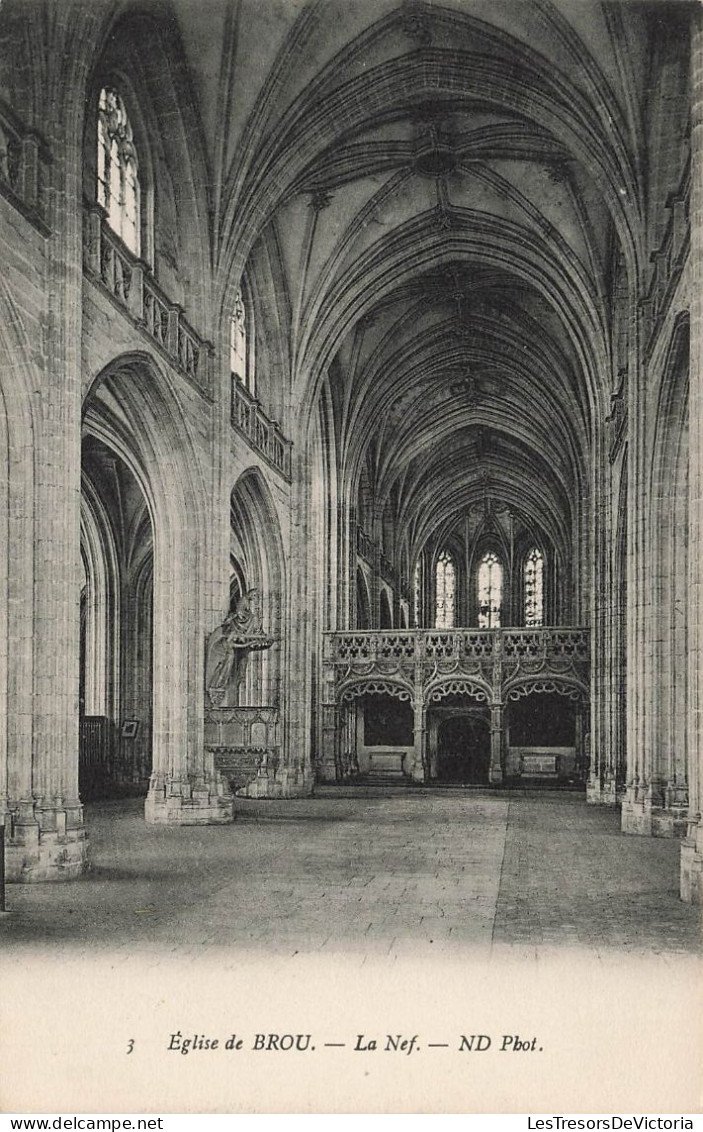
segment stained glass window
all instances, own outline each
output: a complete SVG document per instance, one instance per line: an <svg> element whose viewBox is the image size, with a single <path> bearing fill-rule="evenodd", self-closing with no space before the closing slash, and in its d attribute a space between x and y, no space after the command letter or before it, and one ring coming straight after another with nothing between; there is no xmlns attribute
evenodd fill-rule
<svg viewBox="0 0 703 1132"><path fill-rule="evenodd" d="M501 624L502 592L503 586L503 571L502 566L496 554L492 551L484 554L479 565L478 576L478 586L479 628L499 628Z"/></svg>
<svg viewBox="0 0 703 1132"><path fill-rule="evenodd" d="M231 371L245 386L252 393L254 392L253 383L253 367L248 354L249 346L247 330L247 313L241 289L236 293L231 320L230 341Z"/></svg>
<svg viewBox="0 0 703 1132"><path fill-rule="evenodd" d="M539 549L535 547L531 549L526 558L524 569L524 592L525 626L541 626L543 622L544 605L543 590L544 559Z"/></svg>
<svg viewBox="0 0 703 1132"><path fill-rule="evenodd" d="M140 255L140 192L137 156L130 122L123 100L113 88L103 88L100 94L98 112L97 194L98 202L106 211L109 225L136 256Z"/></svg>
<svg viewBox="0 0 703 1132"><path fill-rule="evenodd" d="M450 554L443 550L438 559L436 569L436 611L435 622L436 628L453 628L455 619L455 588L456 576L454 563Z"/></svg>

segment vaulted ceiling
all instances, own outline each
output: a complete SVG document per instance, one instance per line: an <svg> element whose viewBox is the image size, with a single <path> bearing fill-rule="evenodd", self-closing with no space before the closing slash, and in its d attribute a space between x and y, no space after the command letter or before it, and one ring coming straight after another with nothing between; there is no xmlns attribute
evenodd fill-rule
<svg viewBox="0 0 703 1132"><path fill-rule="evenodd" d="M193 4L175 0L195 71L214 165L217 203L216 252L224 279L238 273L243 248L265 247L280 308L285 306L293 407L306 419L325 383L333 406L337 467L351 502L363 471L371 484L378 518L388 506L413 555L439 529L450 531L487 492L566 550L589 499L595 420L607 414L613 377L610 303L615 272L636 272L642 241L644 127L652 28L647 6L577 0L461 0L428 3L369 0L250 4L211 4L207 29ZM216 61L214 39L225 46Z"/></svg>
<svg viewBox="0 0 703 1132"><path fill-rule="evenodd" d="M594 469L602 458L602 432L619 379L614 295L637 301L665 215L663 204L679 181L685 144L687 92L686 5L637 0L152 0L89 0L92 21L80 19L81 38L98 58L120 18L145 21L143 39L163 27L140 66L166 68L179 96L187 149L196 156L190 183L175 191L177 213L205 176L213 284L198 288L203 330L215 339L226 322L242 275L250 281L258 320L257 361L270 412L281 419L299 451L304 449L322 403L330 407L334 457L343 497L352 507L362 475L371 484L377 516L390 508L412 557L435 530L447 530L487 495L538 527L567 552L594 498ZM33 52L42 59L41 36L54 25L53 58L59 29L56 6L46 3L44 20L35 22ZM72 11L82 11L86 0L65 0Z"/></svg>

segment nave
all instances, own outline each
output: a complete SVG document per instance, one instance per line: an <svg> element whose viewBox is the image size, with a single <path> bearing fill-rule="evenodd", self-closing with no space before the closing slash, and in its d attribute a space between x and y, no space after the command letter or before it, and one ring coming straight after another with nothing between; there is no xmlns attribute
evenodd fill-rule
<svg viewBox="0 0 703 1132"><path fill-rule="evenodd" d="M621 831L616 854L641 854L642 867L679 850L680 874L663 889L661 908L703 899L703 556L703 19L699 4L593 0L177 0L4 0L0 14L0 569L0 799L9 880L33 885L90 878L76 890L87 902L101 871L100 815L142 803L142 868L156 845L171 845L176 875L191 849L257 835L248 806L262 800L315 811L327 789L379 784L425 829L438 785L505 791L494 803L510 814L515 790L543 790L544 860L556 859L546 834L554 806ZM593 876L608 875L611 841L602 841ZM636 874L623 870L621 901L640 891ZM563 878L578 904L579 873Z"/></svg>
<svg viewBox="0 0 703 1132"><path fill-rule="evenodd" d="M137 800L88 805L87 818L93 849L94 868L77 886L9 885L10 916L2 924L3 935L19 948L77 959L93 952L160 963L176 959L198 964L213 960L228 966L256 953L281 960L314 955L355 967L374 960L445 959L535 960L561 954L582 961L637 955L670 959L700 951L699 910L677 899L678 844L673 840L622 837L614 811L589 805L575 792L494 791L470 789L322 787L313 798L263 802L241 799L237 822L215 829L144 826Z"/></svg>

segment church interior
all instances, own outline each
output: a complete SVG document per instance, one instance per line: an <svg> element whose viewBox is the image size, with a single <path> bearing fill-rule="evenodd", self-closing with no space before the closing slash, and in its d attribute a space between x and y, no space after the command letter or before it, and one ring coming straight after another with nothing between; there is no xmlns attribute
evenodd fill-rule
<svg viewBox="0 0 703 1132"><path fill-rule="evenodd" d="M507 939L535 930L528 893L562 887L555 917L580 938L626 946L627 926L600 918L606 892L629 907L645 943L696 948L703 887L703 590L703 17L699 5L671 0L5 0L0 11L0 541L0 788L7 881L26 918L12 927L19 939L70 902L100 936L98 905L113 906L107 851L137 878L158 851L172 892L249 865L258 886L240 894L262 946L276 933L265 911L284 860L301 883L333 856L340 886L403 859L403 884L415 869L428 891L427 854L485 878L466 928L468 897L455 893L454 927ZM298 927L296 941L324 935L327 916L354 933L344 899ZM572 916L569 900L594 900Z"/></svg>

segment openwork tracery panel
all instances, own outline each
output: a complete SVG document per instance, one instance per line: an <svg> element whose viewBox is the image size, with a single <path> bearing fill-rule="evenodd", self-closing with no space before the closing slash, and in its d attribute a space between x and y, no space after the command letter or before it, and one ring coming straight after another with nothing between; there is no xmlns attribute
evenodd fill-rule
<svg viewBox="0 0 703 1132"><path fill-rule="evenodd" d="M386 659L391 658L413 658L415 654L415 640L413 634L409 632L403 633L391 634L384 634L379 638L378 652L378 656Z"/></svg>
<svg viewBox="0 0 703 1132"><path fill-rule="evenodd" d="M339 688L339 699L343 702L351 702L356 698L369 694L385 694L406 702L413 702L412 689L404 685L394 681L378 679L357 680Z"/></svg>
<svg viewBox="0 0 703 1132"><path fill-rule="evenodd" d="M577 702L588 701L588 692L586 688L580 685L556 679L543 679L525 680L507 689L507 699L515 701L536 693L556 693Z"/></svg>
<svg viewBox="0 0 703 1132"><path fill-rule="evenodd" d="M426 633L424 644L424 655L429 659L451 658L457 655L455 635L450 632L430 632Z"/></svg>
<svg viewBox="0 0 703 1132"><path fill-rule="evenodd" d="M504 630L469 629L347 632L327 635L325 679L331 703L369 693L383 693L403 699L427 702L455 694L467 695L483 703L500 703L534 693L555 691L562 695L585 701L589 696L589 630L580 628L545 629L535 627Z"/></svg>
<svg viewBox="0 0 703 1132"><path fill-rule="evenodd" d="M438 702L452 695L468 695L479 702L488 703L490 699L488 691L473 681L463 678L456 678L442 681L440 684L428 689L427 701Z"/></svg>

